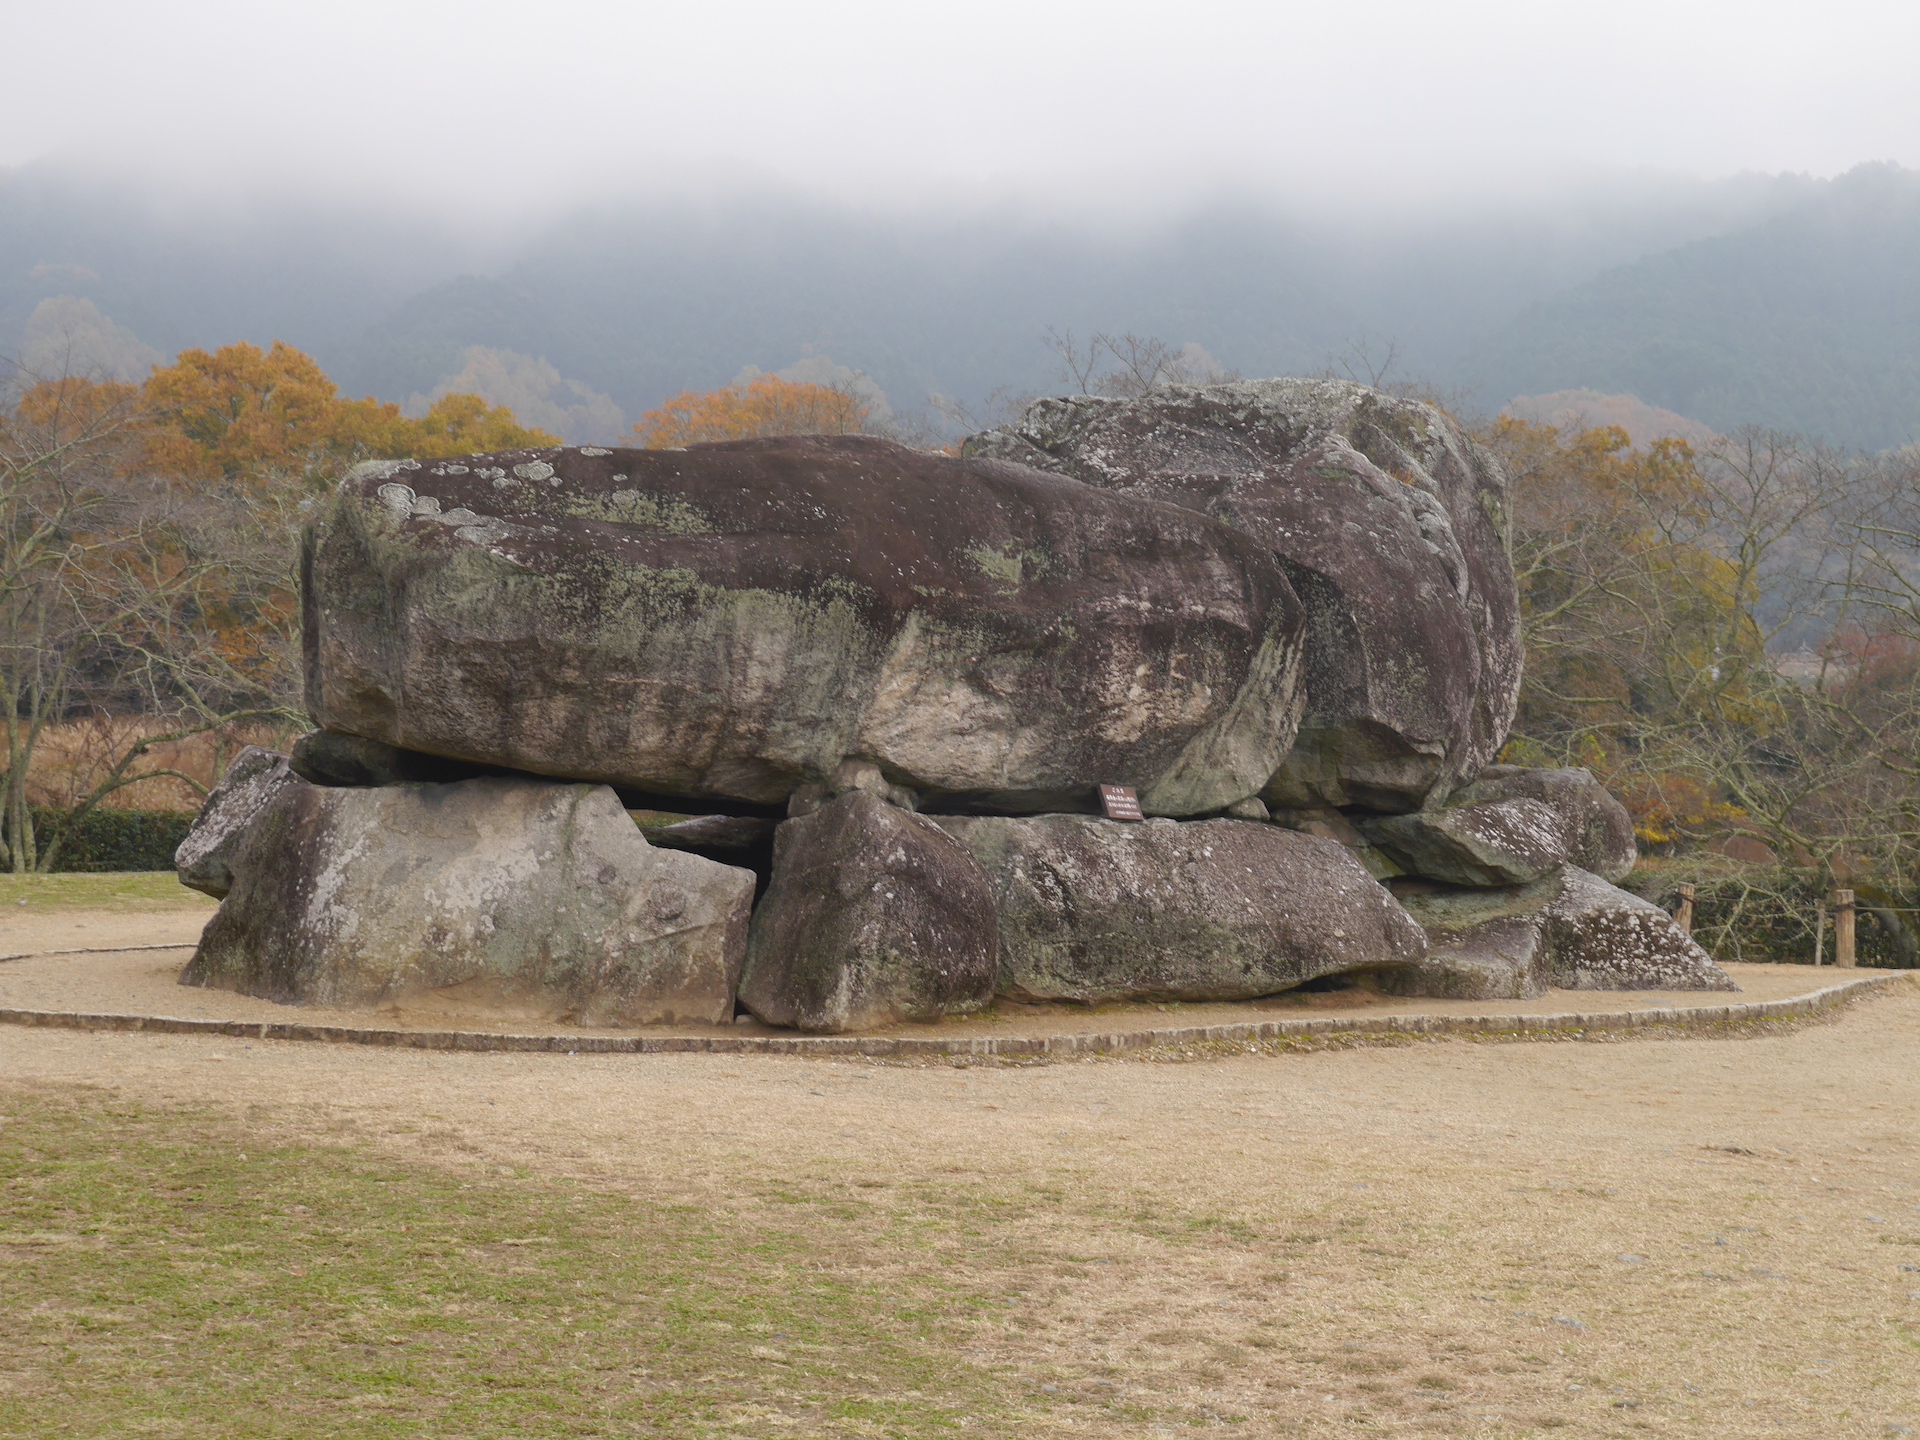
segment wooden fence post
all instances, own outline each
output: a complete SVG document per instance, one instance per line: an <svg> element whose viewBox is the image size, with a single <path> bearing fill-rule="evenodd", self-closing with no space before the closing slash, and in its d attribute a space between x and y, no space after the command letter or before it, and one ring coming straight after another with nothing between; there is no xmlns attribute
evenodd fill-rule
<svg viewBox="0 0 1920 1440"><path fill-rule="evenodd" d="M1822 966L1827 920L1827 906L1823 899L1818 906L1816 924L1815 946L1813 963L1816 968Z"/></svg>
<svg viewBox="0 0 1920 1440"><path fill-rule="evenodd" d="M1677 887L1678 895L1678 903L1673 917L1676 924L1683 934L1692 935L1696 889L1692 883L1682 883Z"/></svg>
<svg viewBox="0 0 1920 1440"><path fill-rule="evenodd" d="M1854 893L1851 888L1836 888L1833 893L1835 936L1835 964L1839 967L1856 967L1855 936L1855 914Z"/></svg>

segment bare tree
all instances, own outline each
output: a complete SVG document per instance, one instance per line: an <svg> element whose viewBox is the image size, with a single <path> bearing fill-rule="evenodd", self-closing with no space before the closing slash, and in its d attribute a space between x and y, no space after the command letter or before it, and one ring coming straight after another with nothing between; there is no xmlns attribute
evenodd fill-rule
<svg viewBox="0 0 1920 1440"><path fill-rule="evenodd" d="M1084 347L1075 338L1072 329L1058 330L1050 326L1042 338L1043 342L1060 360L1063 378L1077 394L1095 394L1095 378L1098 372L1104 347L1104 336L1097 333Z"/></svg>
<svg viewBox="0 0 1920 1440"><path fill-rule="evenodd" d="M1910 893L1920 872L1920 766L1920 636L1887 622L1899 609L1898 565L1862 540L1871 533L1898 549L1885 478L1875 464L1785 435L1749 430L1697 452L1675 441L1632 452L1623 432L1554 429L1501 421L1486 438L1504 454L1517 483L1512 546L1526 617L1527 670L1515 755L1596 768L1634 804L1646 842L1681 846L1736 832L1762 841L1789 863L1859 887L1880 887L1890 933L1899 931L1893 892Z"/></svg>
<svg viewBox="0 0 1920 1440"><path fill-rule="evenodd" d="M1158 337L1127 333L1096 332L1082 345L1070 330L1049 328L1042 341L1061 360L1061 380L1073 387L1075 393L1126 399L1138 398L1158 386L1173 384L1206 384L1239 379L1237 373L1218 367L1196 343L1177 347Z"/></svg>
<svg viewBox="0 0 1920 1440"><path fill-rule="evenodd" d="M12 870L50 869L65 838L92 808L127 787L165 774L198 789L195 777L139 763L158 745L243 721L295 716L290 647L296 615L290 586L292 493L227 486L190 488L146 472L139 464L140 415L135 387L68 376L45 379L22 372L0 409L0 704L5 708L6 768L0 796L0 841ZM36 833L29 788L35 754L50 726L76 716L137 713L146 723L46 835Z"/></svg>
<svg viewBox="0 0 1920 1440"><path fill-rule="evenodd" d="M1349 342L1343 356L1330 358L1326 372L1331 378L1336 372L1344 378L1378 389L1387 388L1390 375L1399 359L1397 341L1389 340L1383 354L1375 355L1373 342L1363 337Z"/></svg>

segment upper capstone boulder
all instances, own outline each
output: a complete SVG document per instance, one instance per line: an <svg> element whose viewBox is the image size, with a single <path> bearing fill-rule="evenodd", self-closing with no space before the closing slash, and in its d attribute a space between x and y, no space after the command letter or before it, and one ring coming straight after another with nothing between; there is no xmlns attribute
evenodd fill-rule
<svg viewBox="0 0 1920 1440"><path fill-rule="evenodd" d="M1129 400L1082 396L1037 401L1016 424L969 439L963 452L1053 470L1101 487L1182 505L1218 518L1256 539L1279 558L1308 612L1307 709L1295 748L1264 790L1268 804L1291 809L1330 805L1405 812L1439 800L1490 762L1504 741L1516 707L1522 661L1517 588L1504 543L1507 485L1498 463L1437 408L1344 381L1281 379L1193 387L1168 385Z"/></svg>
<svg viewBox="0 0 1920 1440"><path fill-rule="evenodd" d="M307 706L322 728L429 754L658 793L782 803L801 785L824 785L848 759L876 765L887 782L959 807L1034 811L1086 806L1099 782L1134 785L1149 812L1183 816L1217 810L1262 790L1288 750L1298 721L1303 612L1268 546L1182 508L1005 463L930 455L867 436L735 441L680 450L563 449L357 466L307 532L303 554Z"/></svg>

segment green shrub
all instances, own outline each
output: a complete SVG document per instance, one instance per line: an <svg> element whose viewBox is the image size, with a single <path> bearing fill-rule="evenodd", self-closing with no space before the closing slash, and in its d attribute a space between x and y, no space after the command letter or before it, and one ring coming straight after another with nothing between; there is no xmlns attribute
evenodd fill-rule
<svg viewBox="0 0 1920 1440"><path fill-rule="evenodd" d="M85 815L61 842L52 869L63 872L163 871L173 869L173 853L193 824L193 815L174 812L97 808ZM36 838L44 851L65 815L60 811L37 808L32 812Z"/></svg>

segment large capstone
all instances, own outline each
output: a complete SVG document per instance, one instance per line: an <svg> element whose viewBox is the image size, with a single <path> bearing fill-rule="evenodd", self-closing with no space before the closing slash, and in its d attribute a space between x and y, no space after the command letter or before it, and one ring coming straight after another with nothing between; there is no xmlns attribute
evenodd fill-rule
<svg viewBox="0 0 1920 1440"><path fill-rule="evenodd" d="M242 838L251 824L285 788L302 783L290 767L288 756L250 745L236 755L220 781L208 795L189 832L176 849L174 863L178 879L184 885L217 898L225 898L233 886L232 863Z"/></svg>
<svg viewBox="0 0 1920 1440"><path fill-rule="evenodd" d="M775 836L772 884L754 916L739 1002L767 1023L828 1032L969 1013L994 997L998 935L994 899L987 877L967 849L930 820L856 790L781 825Z"/></svg>
<svg viewBox="0 0 1920 1440"><path fill-rule="evenodd" d="M307 706L324 729L432 755L668 795L779 804L803 787L822 787L850 760L876 767L887 782L958 810L1081 809L1101 782L1135 786L1149 812L1185 815L1219 810L1261 790L1288 751L1298 721L1303 612L1267 546L1183 508L1004 463L938 457L865 436L736 441L681 450L547 450L358 467L307 533L304 552Z"/></svg>
<svg viewBox="0 0 1920 1440"><path fill-rule="evenodd" d="M1014 426L973 437L964 452L1050 469L1122 493L1178 503L1222 520L1260 542L1282 562L1308 612L1307 709L1296 746L1265 787L1266 803L1283 810L1345 805L1399 813L1439 799L1490 763L1505 739L1517 704L1522 658L1516 581L1504 543L1508 486L1497 462L1439 409L1355 384L1330 380L1264 380L1200 387L1168 386L1128 400L1084 396L1037 401Z"/></svg>
<svg viewBox="0 0 1920 1440"><path fill-rule="evenodd" d="M651 848L610 788L514 778L354 789L320 787L295 778L255 815L230 857L232 887L181 978L183 983L223 988L286 1003L365 1009L426 999L462 1010L604 1026L731 1021L754 889L753 873L681 852Z"/></svg>
<svg viewBox="0 0 1920 1440"><path fill-rule="evenodd" d="M1030 817L937 817L938 823L973 852L992 883L1000 924L1000 992L1022 999L1094 1002L1123 999L1238 1000L1276 993L1329 974L1411 966L1426 953L1425 935L1343 844L1265 824L1238 820L1118 822L1073 815Z"/></svg>

